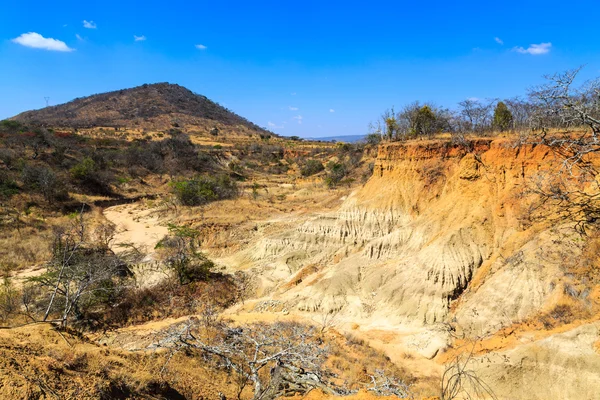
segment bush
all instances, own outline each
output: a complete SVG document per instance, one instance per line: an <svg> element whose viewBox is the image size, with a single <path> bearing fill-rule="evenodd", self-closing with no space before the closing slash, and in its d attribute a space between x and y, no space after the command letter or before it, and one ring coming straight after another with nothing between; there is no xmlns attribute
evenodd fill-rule
<svg viewBox="0 0 600 400"><path fill-rule="evenodd" d="M226 175L219 175L215 177L205 176L198 177L190 180L181 180L171 182L172 191L180 203L185 206L196 206L203 205L216 200L231 198L238 196L238 189L236 183Z"/></svg>
<svg viewBox="0 0 600 400"><path fill-rule="evenodd" d="M306 177L311 176L320 172L324 170L325 169L322 163L319 161L312 159L308 160L307 160L303 167L301 169L301 174Z"/></svg>
<svg viewBox="0 0 600 400"><path fill-rule="evenodd" d="M382 136L378 133L371 133L367 135L364 140L369 145L377 145L381 142L382 138Z"/></svg>
<svg viewBox="0 0 600 400"><path fill-rule="evenodd" d="M89 157L85 157L82 161L70 169L71 176L76 179L85 180L93 176L93 175L96 170L96 164L93 159Z"/></svg>
<svg viewBox="0 0 600 400"><path fill-rule="evenodd" d="M342 163L338 163L330 161L327 166L328 171L327 176L325 180L326 185L330 188L336 187L342 180L346 176L347 170L346 165Z"/></svg>
<svg viewBox="0 0 600 400"><path fill-rule="evenodd" d="M42 194L48 202L55 200L68 198L67 193L64 188L64 184L60 178L49 168L41 166L25 166L21 174L21 178L25 187L29 188Z"/></svg>
<svg viewBox="0 0 600 400"><path fill-rule="evenodd" d="M181 285L208 279L211 271L214 267L214 263L201 253L198 249L198 240L199 232L183 226L169 225L169 235L162 239L156 246L160 253L164 263L177 275L178 280Z"/></svg>

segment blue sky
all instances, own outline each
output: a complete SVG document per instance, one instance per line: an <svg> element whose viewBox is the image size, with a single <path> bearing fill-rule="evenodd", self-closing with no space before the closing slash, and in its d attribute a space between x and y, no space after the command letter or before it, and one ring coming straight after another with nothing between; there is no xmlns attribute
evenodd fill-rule
<svg viewBox="0 0 600 400"><path fill-rule="evenodd" d="M155 82L175 82L216 101L256 123L281 134L309 137L362 134L384 109L417 100L430 101L449 107L466 98L501 98L524 94L527 88L542 81L541 75L587 64L582 77L600 77L600 36L591 16L600 12L598 1L506 1L502 2L456 1L403 2L279 1L153 1L135 2L106 0L101 2L4 0L0 6L0 119L26 110L44 107L44 96L50 96L50 104L62 103L77 97Z"/></svg>

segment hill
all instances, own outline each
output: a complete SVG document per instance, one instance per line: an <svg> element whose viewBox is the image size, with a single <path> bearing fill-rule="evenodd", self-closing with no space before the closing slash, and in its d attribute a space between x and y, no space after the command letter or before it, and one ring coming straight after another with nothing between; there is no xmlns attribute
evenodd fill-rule
<svg viewBox="0 0 600 400"><path fill-rule="evenodd" d="M173 127L193 127L210 129L221 126L234 127L256 132L267 132L266 130L203 96L195 93L179 85L167 83L156 83L80 98L67 103L22 113L11 119L24 123L55 127L85 128L102 127L128 128L167 129Z"/></svg>

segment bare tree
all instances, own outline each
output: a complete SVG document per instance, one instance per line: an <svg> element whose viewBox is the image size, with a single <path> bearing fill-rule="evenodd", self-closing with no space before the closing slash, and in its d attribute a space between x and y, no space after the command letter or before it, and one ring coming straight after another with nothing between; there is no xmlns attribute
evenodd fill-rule
<svg viewBox="0 0 600 400"><path fill-rule="evenodd" d="M588 166L587 155L600 152L600 78L585 83L579 87L574 87L574 82L582 67L544 77L549 81L545 84L534 88L530 91L529 95L533 103L537 106L534 115L534 122L542 131L540 142L557 150L565 157L564 165L571 174L573 166ZM553 127L555 123L566 130L553 135L547 135L547 128ZM587 128L580 132L574 133L573 128Z"/></svg>
<svg viewBox="0 0 600 400"><path fill-rule="evenodd" d="M470 365L473 361L473 354L476 342L474 341L470 350L465 354L459 354L447 365L441 379L441 392L440 394L441 400L450 400L462 398L469 399L497 399L491 388L477 375Z"/></svg>
<svg viewBox="0 0 600 400"><path fill-rule="evenodd" d="M541 197L541 205L549 205L559 210L559 216L562 220L574 221L581 232L585 232L588 226L595 224L600 220L600 182L598 178L597 164L594 159L600 152L600 80L589 81L578 87L574 83L581 68L546 76L548 83L531 89L529 96L535 106L532 122L534 126L542 131L526 135L525 142L547 146L562 160L557 170L544 173L539 175L533 186L533 191ZM555 127L562 128L552 131L548 130Z"/></svg>
<svg viewBox="0 0 600 400"><path fill-rule="evenodd" d="M504 100L504 102L510 111L512 115L512 130L521 130L530 128L530 123L534 109L534 105L531 103L519 97L515 97L508 99Z"/></svg>
<svg viewBox="0 0 600 400"><path fill-rule="evenodd" d="M236 376L239 386L238 398L249 383L253 389L253 399L269 400L284 396L306 393L315 388L319 388L327 393L335 393L322 380L321 367L328 352L327 348L316 336L313 328L301 324L289 322L277 322L272 324L256 323L242 327L237 327L221 321L212 321L209 326L194 318L191 319L155 345L159 347L165 347L175 351L183 349L196 349L208 360L220 367L233 372Z"/></svg>
<svg viewBox="0 0 600 400"><path fill-rule="evenodd" d="M496 100L487 100L483 101L478 99L467 99L458 103L461 109L460 114L464 118L463 129L467 131L482 133L491 128L492 117L493 119L492 113Z"/></svg>
<svg viewBox="0 0 600 400"><path fill-rule="evenodd" d="M325 333L330 329L336 326L338 322L338 318L341 308L333 310L324 310L314 318L311 319L315 322L319 328L320 333Z"/></svg>
<svg viewBox="0 0 600 400"><path fill-rule="evenodd" d="M87 225L82 215L68 228L61 227L56 229L52 246L52 257L47 266L47 270L44 274L29 279L29 282L47 290L48 297L45 303L43 321L47 321L51 314L58 314L61 327L67 328L70 316L81 319L85 311L97 304L113 300L123 287L122 282L131 275L127 263L121 258L116 256L108 246L110 240L103 236L110 230L102 226L91 232L87 232ZM93 241L94 238L104 237L104 241Z"/></svg>

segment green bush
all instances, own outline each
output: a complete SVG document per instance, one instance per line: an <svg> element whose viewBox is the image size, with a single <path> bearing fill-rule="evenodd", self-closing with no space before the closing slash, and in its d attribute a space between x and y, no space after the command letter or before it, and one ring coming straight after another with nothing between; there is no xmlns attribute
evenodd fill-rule
<svg viewBox="0 0 600 400"><path fill-rule="evenodd" d="M347 168L345 164L336 162L330 161L327 166L328 171L327 176L325 180L326 185L330 188L336 187L342 180L346 176L347 172Z"/></svg>
<svg viewBox="0 0 600 400"><path fill-rule="evenodd" d="M82 161L70 169L71 176L76 179L84 180L90 178L95 173L96 169L96 164L93 159L89 157L85 157Z"/></svg>
<svg viewBox="0 0 600 400"><path fill-rule="evenodd" d="M218 175L216 176L202 176L186 180L180 180L171 182L171 187L173 193L181 204L187 206L197 206L206 204L218 200L236 197L238 194L237 184L226 175Z"/></svg>
<svg viewBox="0 0 600 400"><path fill-rule="evenodd" d="M0 199L3 198L9 198L15 195L19 192L19 188L15 182L11 180L5 179L3 179L0 175Z"/></svg>
<svg viewBox="0 0 600 400"><path fill-rule="evenodd" d="M188 227L169 224L169 234L159 242L156 246L165 264L174 271L181 285L189 284L196 281L207 280L215 264L202 253L198 249L199 245L198 240L199 236L199 232Z"/></svg>
<svg viewBox="0 0 600 400"><path fill-rule="evenodd" d="M312 159L308 160L307 160L303 167L301 169L301 174L306 177L309 176L316 174L324 170L325 169L322 163L319 161Z"/></svg>

